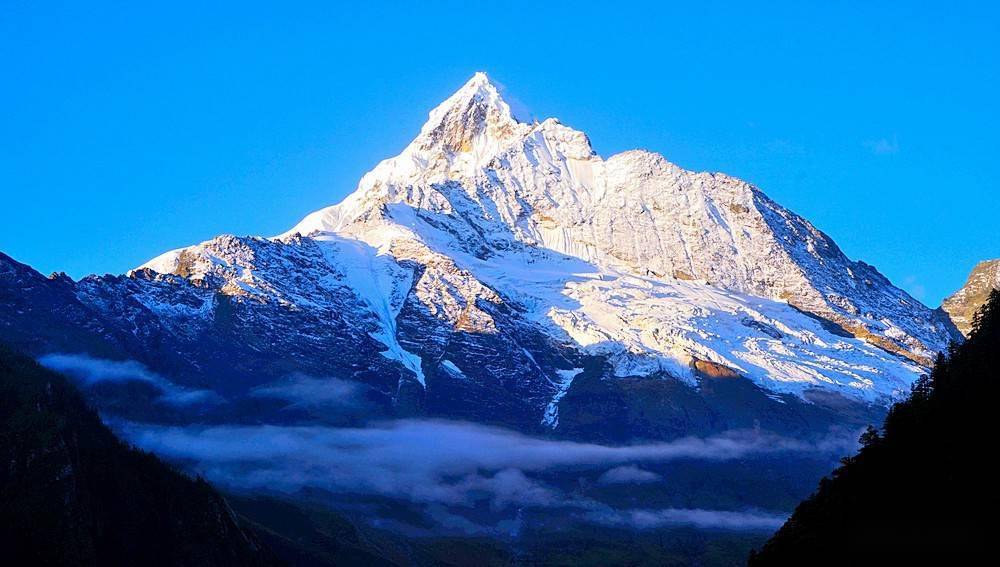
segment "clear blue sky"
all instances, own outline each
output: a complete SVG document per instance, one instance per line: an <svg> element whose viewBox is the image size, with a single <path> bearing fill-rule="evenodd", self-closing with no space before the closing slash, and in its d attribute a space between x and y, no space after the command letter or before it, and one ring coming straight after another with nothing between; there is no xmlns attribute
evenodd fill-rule
<svg viewBox="0 0 1000 567"><path fill-rule="evenodd" d="M864 259L932 307L961 283L976 260L1000 256L998 164L1000 160L1000 18L994 3L840 2L661 2L431 3L346 8L329 3L165 3L57 3L3 0L0 5L0 250L45 272L65 271L73 276L124 271L168 249L199 242L221 233L272 235L286 230L308 212L340 200L377 161L396 153L416 134L428 111L478 70L486 71L540 118L553 116L589 134L596 149L605 156L636 147L654 150L687 169L723 171L748 180L831 235L852 258Z"/></svg>

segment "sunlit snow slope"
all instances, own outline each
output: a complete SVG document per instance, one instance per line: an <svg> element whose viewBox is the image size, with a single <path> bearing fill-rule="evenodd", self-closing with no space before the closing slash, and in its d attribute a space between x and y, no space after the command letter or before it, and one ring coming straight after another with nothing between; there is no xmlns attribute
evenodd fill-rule
<svg viewBox="0 0 1000 567"><path fill-rule="evenodd" d="M479 73L433 111L415 140L397 156L379 163L342 203L314 212L266 246L298 250L306 240L319 246L322 265L303 271L301 262L269 262L258 268L252 250L268 241L240 240L245 246L220 246L219 239L159 256L142 266L163 274L176 274L195 282L210 280L221 292L306 311L320 307L326 294L349 287L378 328L368 333L384 347L383 357L399 363L422 386L430 366L456 377L465 375L455 362L421 349L419 340L400 341L397 324L407 303L459 334L497 334L496 313L502 312L580 352L607 357L614 376L666 375L694 385L699 377L744 376L770 392L803 395L820 388L862 401L884 404L905 392L937 352L958 335L946 317L915 300L867 264L849 260L829 237L749 184L723 174L689 172L648 151L630 151L605 159L594 153L586 135L551 119L536 123L520 122L486 75ZM540 419L550 426L558 425L558 403L580 370L569 363L555 370L540 363L537 371L545 385L537 403Z"/></svg>

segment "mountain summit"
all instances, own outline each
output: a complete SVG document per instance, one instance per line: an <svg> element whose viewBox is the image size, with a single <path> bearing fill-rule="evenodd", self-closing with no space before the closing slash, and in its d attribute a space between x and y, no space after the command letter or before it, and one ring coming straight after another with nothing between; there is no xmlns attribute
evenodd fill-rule
<svg viewBox="0 0 1000 567"><path fill-rule="evenodd" d="M501 96L497 87L490 82L485 73L479 72L474 75L463 87L432 111L420 134L411 147L424 151L443 150L452 155L471 154L486 157L518 134L519 122Z"/></svg>
<svg viewBox="0 0 1000 567"><path fill-rule="evenodd" d="M464 86L431 111L419 134L398 156L384 161L363 177L356 191L340 204L312 213L287 233L309 234L315 231L336 231L370 210L383 200L392 200L399 188L431 185L452 180L470 180L507 146L529 134L533 128L519 121L485 74L480 72L475 74Z"/></svg>
<svg viewBox="0 0 1000 567"><path fill-rule="evenodd" d="M466 244L465 251L479 255L526 246L555 251L593 264L660 279L701 280L719 288L779 300L826 319L851 334L924 365L955 336L946 318L928 309L889 282L871 266L847 259L833 241L806 221L776 204L753 186L725 175L687 172L656 154L643 151L626 152L604 160L595 155L586 136L551 119L535 125L520 124L484 74L479 73L434 111L416 139L399 156L385 161L364 177L356 192L341 204L309 215L289 233L358 232L351 223L395 203L421 213L444 215L437 221ZM387 214L382 220L402 226ZM426 233L416 238L428 244Z"/></svg>
<svg viewBox="0 0 1000 567"><path fill-rule="evenodd" d="M1000 259L980 261L970 273L965 284L953 294L944 300L941 308L949 314L957 327L966 335L971 331L975 313L986 302L992 289L1000 289Z"/></svg>
<svg viewBox="0 0 1000 567"><path fill-rule="evenodd" d="M159 256L122 278L87 278L74 286L74 298L112 318L111 327L136 325L174 355L170 363L236 392L294 371L365 381L385 396L388 405L442 416L570 429L586 420L596 389L619 400L626 416L638 383L669 389L675 407L651 436L680 435L694 418L718 428L749 424L836 398L884 407L901 395L958 333L944 314L922 305L865 263L849 260L829 237L746 182L722 174L688 172L652 152L637 150L603 158L594 152L586 135L551 118L531 124L519 121L485 74L478 73L434 110L416 138L397 156L379 163L341 203L313 212L286 233L270 239L225 236ZM714 406L702 398L719 390L703 388L706 380L746 379L750 389ZM203 343L226 343L234 362L229 365L205 353ZM751 394L769 409L747 409Z"/></svg>

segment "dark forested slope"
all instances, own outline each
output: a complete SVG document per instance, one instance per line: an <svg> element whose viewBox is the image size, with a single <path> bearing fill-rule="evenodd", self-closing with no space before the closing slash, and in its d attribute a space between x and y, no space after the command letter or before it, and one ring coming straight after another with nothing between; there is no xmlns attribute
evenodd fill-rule
<svg viewBox="0 0 1000 567"><path fill-rule="evenodd" d="M273 564L271 556L241 524L222 497L203 480L191 480L149 454L129 447L117 439L63 377L40 367L34 361L0 346L0 463L0 562L9 565L180 565L195 566Z"/></svg>
<svg viewBox="0 0 1000 567"><path fill-rule="evenodd" d="M930 376L918 381L910 398L892 408L881 431L871 429L862 437L863 447L858 455L843 460L843 465L821 483L816 493L798 506L791 518L750 561L750 566L829 563L868 564L888 558L957 559L979 553L996 555L997 512L1000 507L996 461L997 436L1000 429L1000 295L995 290L976 316L969 339L940 358Z"/></svg>

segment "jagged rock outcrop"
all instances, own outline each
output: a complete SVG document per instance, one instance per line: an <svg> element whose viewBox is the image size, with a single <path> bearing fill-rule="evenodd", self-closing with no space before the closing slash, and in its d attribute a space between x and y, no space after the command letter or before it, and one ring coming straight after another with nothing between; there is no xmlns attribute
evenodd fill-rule
<svg viewBox="0 0 1000 567"><path fill-rule="evenodd" d="M948 313L956 326L963 334L968 335L971 330L974 316L980 307L985 303L992 289L1000 289L1000 259L979 262L972 270L965 284L957 291L943 301L941 308Z"/></svg>

